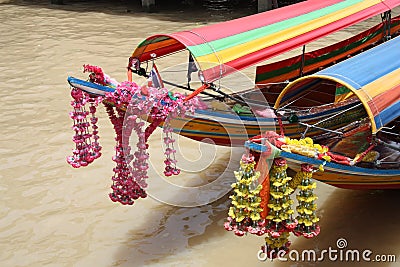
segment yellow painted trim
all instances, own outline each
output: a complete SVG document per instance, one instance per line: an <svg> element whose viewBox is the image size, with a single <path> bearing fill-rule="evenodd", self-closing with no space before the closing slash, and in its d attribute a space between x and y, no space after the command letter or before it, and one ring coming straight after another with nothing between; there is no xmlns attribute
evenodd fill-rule
<svg viewBox="0 0 400 267"><path fill-rule="evenodd" d="M400 84L400 69L398 69L384 76L365 86L364 86L362 90L372 99L379 95L396 86Z"/></svg>

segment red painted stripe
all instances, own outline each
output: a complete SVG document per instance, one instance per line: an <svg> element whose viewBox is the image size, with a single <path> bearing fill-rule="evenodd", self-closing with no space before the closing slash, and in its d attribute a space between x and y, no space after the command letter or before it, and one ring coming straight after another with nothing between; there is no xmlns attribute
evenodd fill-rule
<svg viewBox="0 0 400 267"><path fill-rule="evenodd" d="M389 107L400 99L400 85L394 87L375 97L370 101L368 101L368 105L370 108L372 112L374 117L378 114L384 110Z"/></svg>
<svg viewBox="0 0 400 267"><path fill-rule="evenodd" d="M398 6L400 2L399 0L382 0L383 4L387 6L390 9L392 9Z"/></svg>

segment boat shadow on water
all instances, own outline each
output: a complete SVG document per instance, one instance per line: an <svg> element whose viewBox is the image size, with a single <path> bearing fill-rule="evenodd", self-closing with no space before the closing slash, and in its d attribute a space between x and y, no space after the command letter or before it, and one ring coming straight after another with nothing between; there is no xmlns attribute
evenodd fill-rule
<svg viewBox="0 0 400 267"><path fill-rule="evenodd" d="M132 229L130 235L115 255L115 262L122 262L127 266L157 265L168 266L177 262L191 264L195 261L202 266L216 264L221 261L229 264L250 263L254 265L264 266L268 264L272 266L337 266L337 264L348 266L395 266L389 260L390 255L395 255L397 262L400 254L400 244L398 238L400 231L398 224L400 217L397 206L400 195L400 190L358 190L338 189L319 183L320 189L315 193L328 193L327 197L321 196L318 211L320 218L321 234L315 238L309 239L292 237L291 250L296 250L300 258L296 261L289 258L287 262L277 260L262 262L257 259L256 254L265 238L249 235L239 238L224 229L223 224L227 216L230 201L227 195L213 203L199 207L185 208L161 205L156 208L146 220L147 224L140 229ZM350 250L358 250L360 261L353 260L350 254L345 253ZM373 262L367 262L361 257L364 250L370 250L372 254L366 254ZM308 253L301 259L303 251L315 251L316 259L309 258ZM374 260L376 255L381 255L387 258L386 262L378 262ZM338 250L338 242L346 242L346 247ZM323 250L332 250L331 259L328 252L321 256ZM199 254L206 258L198 258ZM341 261L340 250L343 254Z"/></svg>
<svg viewBox="0 0 400 267"><path fill-rule="evenodd" d="M198 207L176 207L162 204L152 211L146 220L146 224L141 226L141 229L135 228L128 232L132 233L126 237L126 241L114 256L116 265L122 263L123 266L170 266L178 263L183 265L193 262L197 253L193 253L197 246L205 245L208 240L224 238L225 235L231 233L226 233L221 222L225 217L230 203L227 196L213 203Z"/></svg>

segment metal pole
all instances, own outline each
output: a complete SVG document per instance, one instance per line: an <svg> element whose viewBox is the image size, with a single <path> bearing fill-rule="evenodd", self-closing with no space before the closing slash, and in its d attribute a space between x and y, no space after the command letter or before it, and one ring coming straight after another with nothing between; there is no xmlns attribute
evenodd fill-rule
<svg viewBox="0 0 400 267"><path fill-rule="evenodd" d="M303 45L303 47L301 61L299 76L302 77L303 75L304 66L305 62L305 45Z"/></svg>

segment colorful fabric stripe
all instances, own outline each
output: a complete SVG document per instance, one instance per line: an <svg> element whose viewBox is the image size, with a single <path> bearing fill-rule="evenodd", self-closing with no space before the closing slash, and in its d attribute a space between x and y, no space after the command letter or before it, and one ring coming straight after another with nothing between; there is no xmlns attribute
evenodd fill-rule
<svg viewBox="0 0 400 267"><path fill-rule="evenodd" d="M312 75L297 79L283 90L279 96L275 104L275 108L285 104L305 93L308 89L323 79L334 81L346 87L354 93L362 102L370 118L374 134L384 126L396 118L400 116L400 59L400 41L400 37L397 37L365 52L344 61L324 70Z"/></svg>
<svg viewBox="0 0 400 267"><path fill-rule="evenodd" d="M320 49L308 52L304 54L304 60L303 73L306 74L325 66L333 61L339 61L346 58L348 56L363 50L364 49L378 41L382 40L383 36L383 24L381 23L372 28L340 42ZM302 55L301 55L261 66L257 66L256 73L255 84L260 85L288 80L292 80L300 76L299 72L302 60ZM391 34L400 30L400 16L391 19Z"/></svg>
<svg viewBox="0 0 400 267"><path fill-rule="evenodd" d="M339 84L338 85L336 88L335 95L335 103L338 103L347 99L351 96L353 95L352 91L346 87Z"/></svg>
<svg viewBox="0 0 400 267"><path fill-rule="evenodd" d="M310 0L290 6L234 20L192 30L179 32L167 35L157 35L149 37L140 44L131 56L138 57L141 62L151 59L151 53L159 57L187 48L191 53L202 70L206 81L211 82L223 76L267 59L271 57L307 43L338 30L381 13L400 4L400 0Z"/></svg>

